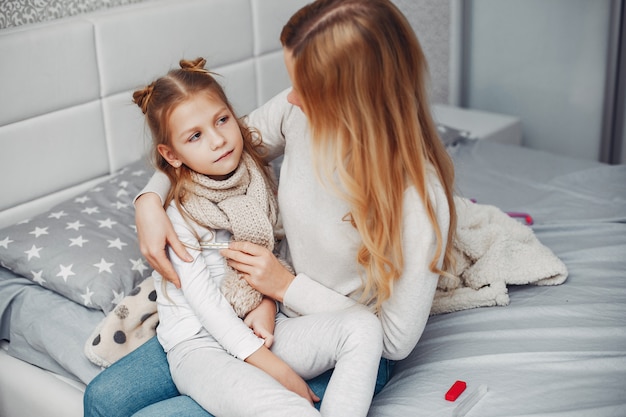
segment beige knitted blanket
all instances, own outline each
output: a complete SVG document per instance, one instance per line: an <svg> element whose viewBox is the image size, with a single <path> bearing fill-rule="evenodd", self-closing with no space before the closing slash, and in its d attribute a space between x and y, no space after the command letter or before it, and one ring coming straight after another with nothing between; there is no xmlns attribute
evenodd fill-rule
<svg viewBox="0 0 626 417"><path fill-rule="evenodd" d="M457 209L457 232L454 244L454 254L457 264L452 274L459 277L453 280L441 275L431 310L432 315L479 307L508 305L510 301L507 286L531 284L538 285L555 285L563 283L567 278L568 272L564 263L547 247L538 240L531 228L513 219L496 207L488 205L476 204L467 199L456 197L455 202Z"/></svg>

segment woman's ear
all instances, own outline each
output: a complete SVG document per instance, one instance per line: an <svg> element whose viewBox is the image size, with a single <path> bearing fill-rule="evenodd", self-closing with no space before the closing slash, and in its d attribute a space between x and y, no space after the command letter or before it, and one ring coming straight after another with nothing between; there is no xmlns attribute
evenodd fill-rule
<svg viewBox="0 0 626 417"><path fill-rule="evenodd" d="M177 156L175 152L168 146L164 144L157 145L157 150L162 157L172 166L175 168L179 168L182 164L182 162Z"/></svg>

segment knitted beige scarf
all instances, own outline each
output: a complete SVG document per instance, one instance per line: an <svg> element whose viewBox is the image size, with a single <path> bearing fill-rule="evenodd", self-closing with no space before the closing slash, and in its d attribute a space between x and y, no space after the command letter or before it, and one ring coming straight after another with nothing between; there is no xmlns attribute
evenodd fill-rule
<svg viewBox="0 0 626 417"><path fill-rule="evenodd" d="M251 156L244 152L240 164L231 177L222 181L214 180L204 175L192 172L191 181L184 185L185 194L182 200L182 205L192 218L199 224L212 229L224 229L232 232L234 241L247 241L264 246L271 251L274 247L274 227L277 222L277 203L274 195ZM261 302L262 295L252 287L231 268L227 267L221 288L223 294L233 307L238 316L243 317Z"/></svg>

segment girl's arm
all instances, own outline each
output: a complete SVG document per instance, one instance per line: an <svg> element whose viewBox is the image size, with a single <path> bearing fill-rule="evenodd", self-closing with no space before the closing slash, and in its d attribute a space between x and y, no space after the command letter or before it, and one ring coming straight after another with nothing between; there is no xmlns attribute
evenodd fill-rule
<svg viewBox="0 0 626 417"><path fill-rule="evenodd" d="M192 256L192 262L182 262L170 248L169 253L175 269L181 280L181 291L188 306L204 328L218 341L222 347L232 355L243 360L259 348L264 342L254 334L250 328L237 316L229 302L224 297L214 276L224 271L223 259L217 251L210 253L205 257L199 247L198 236L204 239L204 235L213 236L208 230L195 225L193 230L174 206L169 206L167 213L180 240L191 248L195 247L199 249L189 249Z"/></svg>
<svg viewBox="0 0 626 417"><path fill-rule="evenodd" d="M320 400L313 392L302 378L298 375L284 362L270 351L266 346L263 346L248 357L245 361L257 367L270 375L288 389L308 400L312 404Z"/></svg>
<svg viewBox="0 0 626 417"><path fill-rule="evenodd" d="M276 302L268 297L264 297L260 305L248 313L244 319L244 323L253 330L254 334L264 340L264 344L268 349L272 346L274 337L275 321L277 310Z"/></svg>

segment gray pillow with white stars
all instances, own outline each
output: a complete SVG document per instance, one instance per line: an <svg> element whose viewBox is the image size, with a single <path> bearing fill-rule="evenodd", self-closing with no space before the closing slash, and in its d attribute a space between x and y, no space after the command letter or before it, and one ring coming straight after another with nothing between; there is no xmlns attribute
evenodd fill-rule
<svg viewBox="0 0 626 417"><path fill-rule="evenodd" d="M50 211L0 230L0 265L31 280L41 286L56 292L77 303L107 313L138 284L151 274L151 269L140 253L137 240L134 214L133 199L147 182L153 172L146 162L141 160L127 166L108 179L78 196L53 207Z"/></svg>

